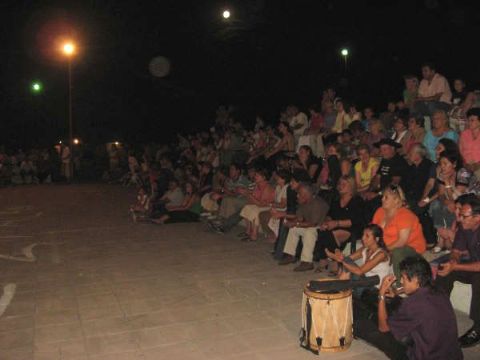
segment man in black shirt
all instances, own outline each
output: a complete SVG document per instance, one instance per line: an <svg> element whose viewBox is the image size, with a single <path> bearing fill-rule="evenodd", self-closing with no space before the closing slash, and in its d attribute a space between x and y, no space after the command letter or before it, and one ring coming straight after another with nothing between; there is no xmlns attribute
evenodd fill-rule
<svg viewBox="0 0 480 360"><path fill-rule="evenodd" d="M410 209L417 215L421 223L423 232L428 244L434 245L436 241L436 231L433 225L433 222L428 212L428 206L419 206L419 203L424 199L423 195L427 184L430 178L431 169L433 168L433 162L426 157L427 151L425 147L421 144L414 144L408 153L408 159L410 163L404 180L405 187L404 189Z"/></svg>
<svg viewBox="0 0 480 360"><path fill-rule="evenodd" d="M449 295L452 291L454 282L459 281L463 283L471 284L472 290L472 295L470 309L470 317L474 323L471 329L466 332L459 340L461 347L468 347L476 345L480 343L480 199L475 196L470 196L461 207L459 216L461 224L455 236L453 248L449 262L444 263L439 266L438 275L435 283ZM468 255L469 260L467 262L461 261L462 255Z"/></svg>
<svg viewBox="0 0 480 360"><path fill-rule="evenodd" d="M374 144L375 147L379 148L382 159L380 163L378 171L371 185L370 191L365 194L365 197L367 201L366 208L367 218L371 218L376 210L381 206L381 191L389 185L391 184L400 185L404 188L405 177L408 172L408 164L404 158L397 153L397 150L402 146L390 138L386 138Z"/></svg>

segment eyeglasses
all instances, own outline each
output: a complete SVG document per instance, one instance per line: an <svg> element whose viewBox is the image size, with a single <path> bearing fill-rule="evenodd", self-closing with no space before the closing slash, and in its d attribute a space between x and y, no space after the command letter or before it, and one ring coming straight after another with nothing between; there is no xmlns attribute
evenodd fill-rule
<svg viewBox="0 0 480 360"><path fill-rule="evenodd" d="M392 191L397 193L398 195L399 193L399 186L394 184L390 184L392 185L389 185L389 189Z"/></svg>

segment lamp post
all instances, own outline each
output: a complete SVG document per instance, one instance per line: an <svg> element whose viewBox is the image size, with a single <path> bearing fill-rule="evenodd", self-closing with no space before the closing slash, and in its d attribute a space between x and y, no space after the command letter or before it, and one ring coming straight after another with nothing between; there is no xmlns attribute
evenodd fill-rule
<svg viewBox="0 0 480 360"><path fill-rule="evenodd" d="M341 51L341 54L344 58L344 72L347 73L347 60L349 53L348 49L347 48L343 48Z"/></svg>
<svg viewBox="0 0 480 360"><path fill-rule="evenodd" d="M229 19L231 15L231 12L227 9L223 11L222 15L224 19Z"/></svg>
<svg viewBox="0 0 480 360"><path fill-rule="evenodd" d="M72 59L75 53L76 49L74 42L67 42L63 44L62 50L63 54L67 57L68 63L68 120L69 136L70 158L70 165L71 175L73 178L73 162L72 164L74 142L73 137L73 127L72 104Z"/></svg>

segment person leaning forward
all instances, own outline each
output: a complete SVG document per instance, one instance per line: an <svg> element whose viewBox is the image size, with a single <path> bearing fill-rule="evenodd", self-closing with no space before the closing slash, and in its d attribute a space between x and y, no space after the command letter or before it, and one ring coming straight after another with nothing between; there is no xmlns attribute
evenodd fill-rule
<svg viewBox="0 0 480 360"><path fill-rule="evenodd" d="M291 219L285 221L284 225L290 229L288 235L284 249L284 257L279 263L279 265L285 265L296 262L295 255L298 243L302 239L303 246L301 256L301 263L293 271L305 271L313 269L313 254L318 235L317 230L318 226L324 221L329 209L328 205L322 198L315 197L313 187L302 183L298 191L298 202L299 206L297 210L295 218Z"/></svg>
<svg viewBox="0 0 480 360"><path fill-rule="evenodd" d="M455 237L453 247L451 254L450 261L444 263L439 266L438 275L436 279L436 285L450 295L455 281L459 281L463 283L470 284L472 289L472 295L470 307L470 318L474 321L473 325L464 335L459 338L460 345L463 347L470 347L480 343L480 199L475 196L470 196L461 207L459 218L461 223ZM469 260L463 261L464 256Z"/></svg>

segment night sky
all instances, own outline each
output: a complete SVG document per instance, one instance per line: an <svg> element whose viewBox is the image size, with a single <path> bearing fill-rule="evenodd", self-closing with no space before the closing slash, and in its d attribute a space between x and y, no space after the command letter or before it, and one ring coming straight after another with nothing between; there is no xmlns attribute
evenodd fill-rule
<svg viewBox="0 0 480 360"><path fill-rule="evenodd" d="M257 111L269 122L275 122L280 108L290 103L297 103L301 108L320 102L322 90L327 86L335 86L340 95L360 106L373 105L382 111L386 101L400 99L403 85L402 75L409 73L419 74L422 61L433 61L441 73L451 80L455 76L464 77L471 89L479 87L479 63L476 49L480 32L480 12L476 1L442 0L365 1L327 0L305 1L244 0L240 1L111 1L16 1L0 2L1 22L0 144L26 147L54 142L66 134L67 100L67 62L59 53L56 43L61 36L74 38L80 47L73 63L73 108L76 135L91 143L113 140L136 142L168 139L175 131L201 129L212 123L216 107L224 102L237 105L237 118L250 125ZM171 72L166 78L155 78L149 73L148 64L155 56L166 56L171 62ZM41 94L33 95L28 88L33 80L40 80L45 88ZM349 48L348 70L345 75L340 50L343 46ZM225 22L220 15L227 7L232 13L231 19Z"/></svg>

